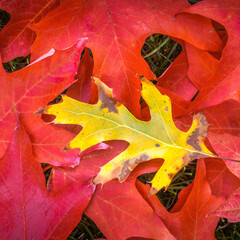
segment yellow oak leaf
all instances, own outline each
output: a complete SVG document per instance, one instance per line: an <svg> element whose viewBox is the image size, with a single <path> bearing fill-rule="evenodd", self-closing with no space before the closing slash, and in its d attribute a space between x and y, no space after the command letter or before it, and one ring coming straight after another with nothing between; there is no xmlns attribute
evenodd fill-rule
<svg viewBox="0 0 240 240"><path fill-rule="evenodd" d="M124 182L133 169L140 163L156 158L164 158L164 163L154 177L151 183L152 185L150 195L154 194L163 187L167 189L172 179L180 169L193 160L206 157L216 157L207 148L204 143L208 128L207 122L203 114L199 113L193 117L193 121L190 129L186 132L180 131L175 125L172 118L171 105L169 97L161 94L153 84L142 76L141 77L142 89L141 93L149 108L151 117L151 121L142 121L134 117L124 105L116 101L112 96L112 90L97 78L94 78L99 92L98 102L93 105L77 101L64 95L62 97L63 102L45 107L42 112L48 114L52 114L56 116L53 122L57 124L77 124L84 127L81 131L65 148L80 148L82 151L103 141L114 140L124 140L129 142L128 148L103 166L98 174L93 181L96 184L103 184L117 177L120 182Z"/></svg>

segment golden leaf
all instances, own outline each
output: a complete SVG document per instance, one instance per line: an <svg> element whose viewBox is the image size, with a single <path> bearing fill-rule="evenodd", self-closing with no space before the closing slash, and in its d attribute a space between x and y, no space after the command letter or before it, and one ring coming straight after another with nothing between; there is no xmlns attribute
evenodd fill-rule
<svg viewBox="0 0 240 240"><path fill-rule="evenodd" d="M57 124L77 124L83 126L82 130L66 147L67 149L72 148L80 148L82 151L103 141L114 140L125 140L129 142L129 147L102 167L98 175L93 180L95 184L103 184L117 177L120 182L124 182L133 169L140 163L156 158L164 158L163 164L152 180L152 186L150 194L154 194L163 187L167 189L172 179L180 169L193 160L206 157L216 157L205 147L204 140L207 134L208 126L207 122L203 114L199 113L193 117L193 121L190 129L186 132L180 131L175 125L172 118L171 107L171 103L169 97L161 94L155 86L149 81L141 76L142 88L141 94L149 107L151 117L151 121L142 121L134 117L125 106L115 100L112 96L112 90L103 83L99 79L95 78L95 82L98 87L99 95L98 103L93 105L85 103L79 102L64 95L62 97L63 101L58 104L45 107L42 112L57 116L53 122Z"/></svg>

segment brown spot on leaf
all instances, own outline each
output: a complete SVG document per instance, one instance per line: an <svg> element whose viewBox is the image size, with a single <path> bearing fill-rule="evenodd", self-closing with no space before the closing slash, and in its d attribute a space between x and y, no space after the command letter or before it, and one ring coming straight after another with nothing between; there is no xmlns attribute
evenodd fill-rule
<svg viewBox="0 0 240 240"><path fill-rule="evenodd" d="M136 165L142 162L144 162L150 159L150 158L147 154L143 154L141 155L138 157L137 157L133 160L133 164Z"/></svg>
<svg viewBox="0 0 240 240"><path fill-rule="evenodd" d="M168 111L168 106L167 106L163 109L166 111Z"/></svg>
<svg viewBox="0 0 240 240"><path fill-rule="evenodd" d="M190 162L189 157L189 153L185 154L182 158L182 166L184 166L188 164Z"/></svg>
<svg viewBox="0 0 240 240"><path fill-rule="evenodd" d="M156 143L155 146L156 147L160 147L160 144Z"/></svg>
<svg viewBox="0 0 240 240"><path fill-rule="evenodd" d="M195 153L197 152L189 154L189 161L190 161L197 159L209 157L207 155L200 153Z"/></svg>
<svg viewBox="0 0 240 240"><path fill-rule="evenodd" d="M168 178L171 179L173 178L174 174L172 173L168 173Z"/></svg>
<svg viewBox="0 0 240 240"><path fill-rule="evenodd" d="M196 159L205 158L209 156L207 155L203 154L205 153L200 153L195 152L191 153L186 153L182 158L182 162L181 166L177 169L177 165L175 169L178 170L187 165L192 161Z"/></svg>
<svg viewBox="0 0 240 240"><path fill-rule="evenodd" d="M199 119L200 123L204 126L208 126L207 127L209 126L206 119L204 115L200 112L201 113L198 113L200 117L200 121Z"/></svg>
<svg viewBox="0 0 240 240"><path fill-rule="evenodd" d="M188 138L187 141L187 143L193 147L195 149L199 151L201 151L201 144L203 143L204 139L207 135L208 128L209 126L204 115L202 113L198 113L198 114L194 116L194 120L196 120L198 124L198 125L196 128Z"/></svg>
<svg viewBox="0 0 240 240"><path fill-rule="evenodd" d="M195 118L198 122L199 130L200 130L199 135L201 137L205 137L207 136L207 132L209 127L209 124L208 124L206 119L204 115L201 112L199 113L198 114L194 116L194 120Z"/></svg>
<svg viewBox="0 0 240 240"><path fill-rule="evenodd" d="M199 128L196 128L188 138L187 141L187 143L193 147L195 149L199 151L201 151L201 148L199 144L199 138L198 138L200 134L200 132Z"/></svg>
<svg viewBox="0 0 240 240"><path fill-rule="evenodd" d="M35 114L43 114L45 110L44 107L40 109L37 111L33 113Z"/></svg>
<svg viewBox="0 0 240 240"><path fill-rule="evenodd" d="M150 189L148 197L149 197L156 194L159 190L157 188L151 187L151 189Z"/></svg>
<svg viewBox="0 0 240 240"><path fill-rule="evenodd" d="M120 174L118 176L119 181L122 182L128 177L132 170L130 166L131 159L129 159L123 162L123 166L122 166Z"/></svg>
<svg viewBox="0 0 240 240"><path fill-rule="evenodd" d="M102 103L101 105L101 109L106 108L107 108L109 113L110 112L118 113L118 111L116 107L115 108L116 100L114 98L110 98L106 95L105 94L103 90L101 89L99 89L99 101L100 99Z"/></svg>
<svg viewBox="0 0 240 240"><path fill-rule="evenodd" d="M150 159L150 158L147 154L143 154L137 157L132 159L128 159L123 162L122 164L121 171L118 175L118 178L120 182L123 182L128 177L131 172L139 163L144 162Z"/></svg>
<svg viewBox="0 0 240 240"><path fill-rule="evenodd" d="M118 113L118 111L115 105L116 105L117 101L113 98L112 91L112 89L107 86L97 78L94 78L96 84L98 88L98 97L101 102L101 109L106 108L107 108L109 113L110 112Z"/></svg>

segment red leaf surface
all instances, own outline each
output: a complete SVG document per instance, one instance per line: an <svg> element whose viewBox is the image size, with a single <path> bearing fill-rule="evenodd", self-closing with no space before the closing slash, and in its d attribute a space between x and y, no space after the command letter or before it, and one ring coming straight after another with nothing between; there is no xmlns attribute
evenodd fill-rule
<svg viewBox="0 0 240 240"><path fill-rule="evenodd" d="M223 48L222 56L219 63L216 68L213 76L206 80L204 84L190 109L191 110L198 108L201 108L218 104L225 100L232 99L239 100L239 95L240 81L238 80L240 72L240 62L239 41L238 41L240 34L239 22L240 8L240 1L228 0L219 1L211 0L207 0L209 1L204 1L199 4L194 5L190 8L184 11L189 13L196 14L210 18L223 25L226 29L228 36L228 40L224 49Z"/></svg>
<svg viewBox="0 0 240 240"><path fill-rule="evenodd" d="M218 105L206 108L201 110L206 117L207 120L210 125L208 136L208 138L215 152L220 156L231 159L240 160L240 111L239 112L240 107L240 103L236 101L232 100L228 100ZM240 166L239 162L233 162L228 160L224 160L228 168L236 175L240 178Z"/></svg>
<svg viewBox="0 0 240 240"><path fill-rule="evenodd" d="M1 80L0 99L1 103L0 110L0 156L3 155L12 134L16 125L15 110L19 113L22 124L26 129L30 137L33 144L33 155L40 161L60 165L75 165L79 163L79 159L77 158L76 151L68 152L68 153L60 151L65 145L75 135L63 129L59 129L52 125L48 125L42 120L40 115L33 114L44 104L47 104L57 96L67 86L74 81L74 76L76 75L80 54L83 48L84 38L75 46L63 51L55 51L53 55L32 64L16 72L8 74L1 67Z"/></svg>
<svg viewBox="0 0 240 240"><path fill-rule="evenodd" d="M19 124L15 129L6 153L0 162L0 192L1 196L0 203L0 213L1 211L0 223L1 239L66 239L69 234L77 224L81 218L82 213L88 203L95 188L90 182L84 181L75 182L60 191L52 193L48 193L45 184L45 180L40 163L36 162L33 157L31 141L24 128Z"/></svg>
<svg viewBox="0 0 240 240"><path fill-rule="evenodd" d="M185 0L175 2L163 1L139 1L130 2L126 0L112 1L107 0L103 1L92 0L86 2L82 0L75 1L65 0L61 6L51 12L38 23L31 27L38 32L37 38L32 47L32 56L35 60L39 55L43 54L53 47L56 49L64 49L72 44L80 37L88 37L89 39L87 46L92 50L95 64L94 69L94 75L106 83L109 87L113 88L114 97L128 107L136 116L140 116L140 107L139 103L140 95L140 81L136 78L136 74L140 73L149 79L154 77L147 64L141 56L140 51L146 37L154 33L158 32L182 39L202 49L207 49L213 51L217 51L221 49L222 42L217 34L213 30L210 19L204 18L197 15L181 14L175 15L180 11L190 6ZM65 16L59 21L61 15ZM201 33L198 29L202 29ZM66 8L68 11L66 15Z"/></svg>
<svg viewBox="0 0 240 240"><path fill-rule="evenodd" d="M197 172L193 183L183 190L181 192L178 197L178 201L170 212L166 211L155 196L151 196L151 197L147 199L147 191L146 187L144 190L146 198L149 203L154 209L156 213L163 221L171 233L178 239L190 240L195 239L214 239L214 232L218 222L219 218L209 213L217 208L220 204L224 202L224 198L215 196L212 193L209 185L206 178L206 169L203 160L199 160L197 168Z"/></svg>
<svg viewBox="0 0 240 240"><path fill-rule="evenodd" d="M210 107L202 109L201 110L210 125L209 131L213 133L222 134L227 133L225 134L230 134L236 136L240 136L240 103L234 100L229 100L220 104Z"/></svg>
<svg viewBox="0 0 240 240"><path fill-rule="evenodd" d="M240 183L240 179L238 178L230 172L222 160L218 159L206 159L207 177L209 183L211 187L213 194L217 196L223 196L228 199L216 209L213 213L218 216L227 218L231 222L240 222L240 187L239 189Z"/></svg>
<svg viewBox="0 0 240 240"><path fill-rule="evenodd" d="M76 99L76 100L88 103L90 99L91 87L92 87L91 83L91 79L94 65L93 58L91 57L87 48L85 48L85 51L79 65L78 72L75 78L77 81L71 85L67 92L67 95L72 98Z"/></svg>
<svg viewBox="0 0 240 240"><path fill-rule="evenodd" d="M104 185L102 188L98 187L90 203L85 212L96 223L107 238L112 239L114 238L119 239L126 239L132 236L150 239L175 239L169 232L163 223L154 212L152 208L148 204L141 195L135 185L137 175L135 175L139 169L136 169L135 174L133 173L130 179L125 182L120 184L116 179ZM141 167L149 171L143 164ZM119 231L119 226L121 226L121 231Z"/></svg>
<svg viewBox="0 0 240 240"><path fill-rule="evenodd" d="M215 58L208 52L204 50L198 48L186 42L177 41L182 45L183 49L181 53L164 73L163 75L158 78L158 86L160 86L176 93L186 100L192 100L198 90L202 88L206 83L215 73L219 61ZM181 113L184 114L184 112Z"/></svg>
<svg viewBox="0 0 240 240"><path fill-rule="evenodd" d="M0 33L0 50L3 62L7 62L14 58L21 56L25 56L29 54L31 46L36 37L36 33L29 28L30 24L36 23L44 16L49 12L55 8L60 5L60 0L33 0L30 2L27 0L20 0L14 1L2 0L0 3L0 9L4 10L10 14L10 20L8 23Z"/></svg>
<svg viewBox="0 0 240 240"><path fill-rule="evenodd" d="M233 136L228 134L217 134L209 133L209 139L215 151L221 156L227 158L238 160L240 160L240 137ZM234 162L226 160L225 161L228 167L233 173L239 177L240 177L240 163L238 162Z"/></svg>
<svg viewBox="0 0 240 240"><path fill-rule="evenodd" d="M165 72L157 79L158 83L157 85L163 88L165 88L179 95L186 100L190 101L194 96L197 92L198 90L193 84L189 78L187 74L189 67L189 65L185 48L185 43L182 41L180 42L183 48L182 52L179 55Z"/></svg>
<svg viewBox="0 0 240 240"><path fill-rule="evenodd" d="M200 88L204 87L205 83L209 79L215 74L219 61L215 58L208 52L195 47L187 43L185 43L186 52L187 54L187 58L189 63L189 67L187 70L187 75L191 81L197 89L202 89Z"/></svg>
<svg viewBox="0 0 240 240"><path fill-rule="evenodd" d="M205 159L206 168L207 172L207 179L210 185L213 195L218 196L222 196L226 198L227 198L233 193L237 190L240 185L240 179L237 177L232 173L231 172L226 165L223 160L219 159L213 159Z"/></svg>
<svg viewBox="0 0 240 240"><path fill-rule="evenodd" d="M218 216L227 218L229 222L240 222L240 188L238 188L227 200L227 201L222 204L218 209L213 212L214 214Z"/></svg>
<svg viewBox="0 0 240 240"><path fill-rule="evenodd" d="M86 214L96 223L104 234L109 239L126 239L132 236L142 237L148 239L175 239L169 232L163 223L154 212L152 208L147 203L139 193L135 186L135 180L128 181L122 184L118 183L116 179L111 182L106 184L102 189L98 188L93 197L92 201L86 210Z"/></svg>

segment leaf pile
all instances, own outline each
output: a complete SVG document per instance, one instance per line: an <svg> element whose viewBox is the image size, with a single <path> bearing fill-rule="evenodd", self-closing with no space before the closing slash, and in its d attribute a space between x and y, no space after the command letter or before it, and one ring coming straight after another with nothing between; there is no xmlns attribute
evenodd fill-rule
<svg viewBox="0 0 240 240"><path fill-rule="evenodd" d="M92 219L108 239L214 239L214 232L220 217L224 217L233 222L240 222L240 163L223 160L228 158L240 160L240 80L239 22L240 2L232 0L204 0L191 6L187 0L172 1L166 0L129 1L125 0L76 0L4 1L0 1L0 9L10 14L10 21L0 30L0 51L2 63L31 54L30 64L10 74L0 67L0 192L1 196L0 205L0 239L66 239L82 217L83 212ZM161 77L156 78L141 55L141 49L145 39L155 33L165 34L182 45L182 51ZM167 188L176 173L194 159L198 159L196 175L194 181L180 192L177 202L169 212L165 209L155 194L161 188ZM136 179L140 174L156 172L151 188ZM41 163L50 164L51 173L46 187ZM64 91L61 102L54 105L48 104ZM93 54L93 58L89 55L88 47ZM148 79L157 82L156 87Z"/></svg>

